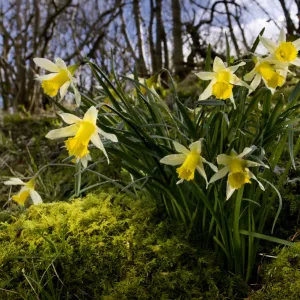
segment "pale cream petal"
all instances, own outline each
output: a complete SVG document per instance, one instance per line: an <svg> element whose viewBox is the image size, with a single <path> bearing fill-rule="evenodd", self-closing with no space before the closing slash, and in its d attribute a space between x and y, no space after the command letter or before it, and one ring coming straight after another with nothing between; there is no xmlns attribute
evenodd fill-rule
<svg viewBox="0 0 300 300"><path fill-rule="evenodd" d="M81 95L80 93L74 84L71 82L71 86L73 90L75 97L75 101L77 106L79 107L81 103Z"/></svg>
<svg viewBox="0 0 300 300"><path fill-rule="evenodd" d="M229 167L227 166L225 167L214 174L211 178L209 182L209 184L210 184L224 177L228 174L229 170Z"/></svg>
<svg viewBox="0 0 300 300"><path fill-rule="evenodd" d="M55 64L49 60L44 58L34 58L33 60L37 66L46 70L50 72L59 72L60 70L60 68Z"/></svg>
<svg viewBox="0 0 300 300"><path fill-rule="evenodd" d="M226 196L226 201L229 200L233 193L234 193L235 189L233 189L230 185L228 181L227 181Z"/></svg>
<svg viewBox="0 0 300 300"><path fill-rule="evenodd" d="M70 85L70 81L65 82L61 87L60 90L60 100L62 100L64 96L65 96Z"/></svg>
<svg viewBox="0 0 300 300"><path fill-rule="evenodd" d="M269 87L267 82L262 76L262 79L266 87L270 90L272 94L274 94L276 89Z"/></svg>
<svg viewBox="0 0 300 300"><path fill-rule="evenodd" d="M236 109L236 106L235 101L233 95L234 94L231 94L230 99L231 103L232 102L234 109Z"/></svg>
<svg viewBox="0 0 300 300"><path fill-rule="evenodd" d="M202 162L203 162L209 165L210 167L214 172L218 172L218 168L213 164L207 161L205 158L201 157Z"/></svg>
<svg viewBox="0 0 300 300"><path fill-rule="evenodd" d="M298 39L293 42L292 43L299 52L300 48L300 38Z"/></svg>
<svg viewBox="0 0 300 300"><path fill-rule="evenodd" d="M206 88L201 95L200 95L198 100L201 101L208 99L211 95L212 97L213 85L214 83L215 85L215 80L212 80Z"/></svg>
<svg viewBox="0 0 300 300"><path fill-rule="evenodd" d="M52 79L59 73L52 73L45 75L43 75L39 76L41 75L36 75L35 79L39 81L48 80Z"/></svg>
<svg viewBox="0 0 300 300"><path fill-rule="evenodd" d="M160 163L168 165L174 166L178 165L183 164L186 158L186 155L182 154L171 154L173 155L168 155L164 157L160 160Z"/></svg>
<svg viewBox="0 0 300 300"><path fill-rule="evenodd" d="M246 160L246 163L247 167L256 167L261 166L265 168L269 169L269 166L262 163L260 163L252 161Z"/></svg>
<svg viewBox="0 0 300 300"><path fill-rule="evenodd" d="M118 142L117 136L114 134L108 133L97 127L97 132L99 133L105 138L112 141L113 142Z"/></svg>
<svg viewBox="0 0 300 300"><path fill-rule="evenodd" d="M286 42L286 35L284 30L284 26L282 26L282 27L279 34L279 43Z"/></svg>
<svg viewBox="0 0 300 300"><path fill-rule="evenodd" d="M181 179L175 183L177 184L177 185L182 183L184 180L185 179Z"/></svg>
<svg viewBox="0 0 300 300"><path fill-rule="evenodd" d="M264 37L260 36L260 41L267 50L272 54L274 53L277 47L276 43L275 43L271 40Z"/></svg>
<svg viewBox="0 0 300 300"><path fill-rule="evenodd" d="M242 79L238 78L235 74L230 74L230 77L229 82L234 85L238 85L241 80Z"/></svg>
<svg viewBox="0 0 300 300"><path fill-rule="evenodd" d="M109 159L107 153L101 140L98 133L97 132L95 133L91 136L91 141L98 149L102 150L107 159L109 165Z"/></svg>
<svg viewBox="0 0 300 300"><path fill-rule="evenodd" d="M260 74L256 74L253 80L250 85L251 88L252 89L248 91L251 92L255 90L256 90L259 85L261 81L262 77Z"/></svg>
<svg viewBox="0 0 300 300"><path fill-rule="evenodd" d="M202 80L211 80L215 77L215 73L213 72L198 72L200 73L195 73L195 75L199 77Z"/></svg>
<svg viewBox="0 0 300 300"><path fill-rule="evenodd" d="M70 124L75 124L81 122L79 121L83 121L81 119L74 115L69 113L61 113L60 116L62 118L65 123Z"/></svg>
<svg viewBox="0 0 300 300"><path fill-rule="evenodd" d="M83 119L85 121L92 122L90 123L96 124L98 113L98 111L95 106L91 106L86 112Z"/></svg>
<svg viewBox="0 0 300 300"><path fill-rule="evenodd" d="M217 162L220 166L220 164L223 165L228 165L232 158L233 157L225 154L219 154L217 157Z"/></svg>
<svg viewBox="0 0 300 300"><path fill-rule="evenodd" d="M300 67L300 58L297 57L294 61L290 62L294 65Z"/></svg>
<svg viewBox="0 0 300 300"><path fill-rule="evenodd" d="M198 141L191 143L189 146L190 151L196 152L200 154L201 152L201 140L198 140Z"/></svg>
<svg viewBox="0 0 300 300"><path fill-rule="evenodd" d="M259 185L260 188L264 191L265 191L265 189L263 185L262 184L251 171L247 170L250 178L254 179Z"/></svg>
<svg viewBox="0 0 300 300"><path fill-rule="evenodd" d="M237 157L242 158L247 155L251 152L255 150L257 148L255 147L245 147L243 151L242 150L242 154L241 152Z"/></svg>
<svg viewBox="0 0 300 300"><path fill-rule="evenodd" d="M32 200L35 205L43 203L41 196L33 189L30 189L30 195Z"/></svg>
<svg viewBox="0 0 300 300"><path fill-rule="evenodd" d="M79 126L75 124L59 129L51 130L46 136L46 138L48 138L52 140L66 137L75 136L78 130Z"/></svg>
<svg viewBox="0 0 300 300"><path fill-rule="evenodd" d="M59 57L55 59L55 62L58 67L65 70L67 69L66 63L60 58Z"/></svg>
<svg viewBox="0 0 300 300"><path fill-rule="evenodd" d="M197 170L200 174L205 180L206 184L206 188L208 187L208 183L207 178L204 167L201 161L197 166Z"/></svg>
<svg viewBox="0 0 300 300"><path fill-rule="evenodd" d="M240 67L245 65L247 63L244 62L240 62L239 64L232 66L228 68L232 73L235 73L238 69Z"/></svg>
<svg viewBox="0 0 300 300"><path fill-rule="evenodd" d="M243 81L234 74L231 74L230 79L230 83L236 85L243 86L249 89L251 89L251 88L247 83Z"/></svg>
<svg viewBox="0 0 300 300"><path fill-rule="evenodd" d="M244 80L247 81L251 81L255 75L256 73L255 67L254 69L252 69L249 73L244 76Z"/></svg>
<svg viewBox="0 0 300 300"><path fill-rule="evenodd" d="M218 72L225 69L226 67L224 63L221 58L220 58L216 56L214 60L213 66L213 70L214 72Z"/></svg>
<svg viewBox="0 0 300 300"><path fill-rule="evenodd" d="M88 154L86 155L80 159L81 163L84 169L85 168L86 168L88 164L88 161L92 160L90 155Z"/></svg>
<svg viewBox="0 0 300 300"><path fill-rule="evenodd" d="M175 141L173 141L173 144L176 151L183 154L187 155L191 152L188 149L179 143Z"/></svg>
<svg viewBox="0 0 300 300"><path fill-rule="evenodd" d="M25 185L26 183L21 180L22 179L16 178L9 178L9 180L5 181L4 184L7 185Z"/></svg>
<svg viewBox="0 0 300 300"><path fill-rule="evenodd" d="M84 168L86 168L88 164L88 159L87 161L86 157L82 157L80 160L83 167Z"/></svg>

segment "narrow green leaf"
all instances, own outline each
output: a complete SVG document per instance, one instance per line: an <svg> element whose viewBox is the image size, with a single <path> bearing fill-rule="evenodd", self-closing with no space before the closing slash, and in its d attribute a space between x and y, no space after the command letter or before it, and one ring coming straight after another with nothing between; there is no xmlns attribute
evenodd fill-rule
<svg viewBox="0 0 300 300"><path fill-rule="evenodd" d="M245 230L240 230L240 234L250 236L256 237L256 238L265 240L276 243L284 245L293 247L294 245L294 243L281 239L266 235L254 232L250 232Z"/></svg>
<svg viewBox="0 0 300 300"><path fill-rule="evenodd" d="M226 33L225 32L226 46L226 57L227 65L229 68L230 64L230 47L228 37Z"/></svg>
<svg viewBox="0 0 300 300"><path fill-rule="evenodd" d="M208 44L206 55L205 64L205 71L211 71L211 46L212 45Z"/></svg>
<svg viewBox="0 0 300 300"><path fill-rule="evenodd" d="M260 32L255 41L254 42L254 43L250 51L252 53L254 53L255 52L258 45L260 41L260 38L258 37L262 36L265 30L265 28L263 28Z"/></svg>

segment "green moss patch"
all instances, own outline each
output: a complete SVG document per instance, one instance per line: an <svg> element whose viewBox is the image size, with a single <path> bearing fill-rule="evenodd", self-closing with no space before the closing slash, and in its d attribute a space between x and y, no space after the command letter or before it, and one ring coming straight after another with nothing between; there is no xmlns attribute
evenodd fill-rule
<svg viewBox="0 0 300 300"><path fill-rule="evenodd" d="M293 248L285 248L280 251L276 259L273 260L272 263L266 266L264 272L264 283L263 288L250 297L250 299L261 300L281 300L285 299L294 300L298 300L300 293L300 244L298 241Z"/></svg>
<svg viewBox="0 0 300 300"><path fill-rule="evenodd" d="M83 200L75 200L69 203L61 202L32 206L23 214L13 221L0 223L0 299L62 299L223 299L234 299L239 281L220 271L214 254L200 253L186 239L184 230L167 220L153 204L147 201L133 201L124 195L120 196L103 193L99 195L90 195ZM246 287L238 287L242 290Z"/></svg>

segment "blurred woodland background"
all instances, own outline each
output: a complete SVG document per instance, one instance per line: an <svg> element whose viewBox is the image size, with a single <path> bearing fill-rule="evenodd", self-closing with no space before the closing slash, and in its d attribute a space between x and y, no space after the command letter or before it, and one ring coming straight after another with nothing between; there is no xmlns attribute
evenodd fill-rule
<svg viewBox="0 0 300 300"><path fill-rule="evenodd" d="M211 0L64 0L0 0L0 108L6 111L13 107L13 111L24 110L31 112L37 111L42 105L42 92L39 84L34 80L34 76L38 71L32 59L36 57L45 57L51 60L59 56L69 64L77 62L84 55L92 58L109 74L112 58L117 72L124 74L133 72L134 65L140 77L147 77L163 68L169 69L179 81L183 79L192 71L199 68L206 55L208 44L212 45L212 56L225 57L225 32L230 37L232 53L237 58L247 54L255 38L266 22L278 30L282 21L286 20L288 35L293 39L300 34L300 23L299 18L300 0L225 0L219 1ZM82 73L79 77L81 89L90 89L93 84L93 77Z"/></svg>

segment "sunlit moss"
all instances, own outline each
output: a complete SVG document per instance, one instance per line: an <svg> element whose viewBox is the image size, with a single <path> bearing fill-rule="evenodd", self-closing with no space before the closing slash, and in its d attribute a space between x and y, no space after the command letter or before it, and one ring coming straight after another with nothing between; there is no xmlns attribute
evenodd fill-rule
<svg viewBox="0 0 300 300"><path fill-rule="evenodd" d="M278 253L277 259L273 259L272 263L265 266L264 275L264 279L262 289L253 294L250 299L257 300L281 300L285 299L294 300L298 300L300 293L300 243L295 243L295 246L291 248L285 248Z"/></svg>
<svg viewBox="0 0 300 300"><path fill-rule="evenodd" d="M238 282L236 278L231 278L219 269L214 255L199 252L187 242L184 230L170 223L153 204L146 201L134 201L123 195L101 193L99 196L89 195L85 200L75 200L69 203L63 202L32 206L20 217L9 223L2 223L0 233L0 287L12 292L0 291L0 298L3 299L4 295L9 299L31 299L37 293L40 298L47 297L54 299L66 299L67 295L81 299L211 299L224 299L226 294L229 298L236 292Z"/></svg>

